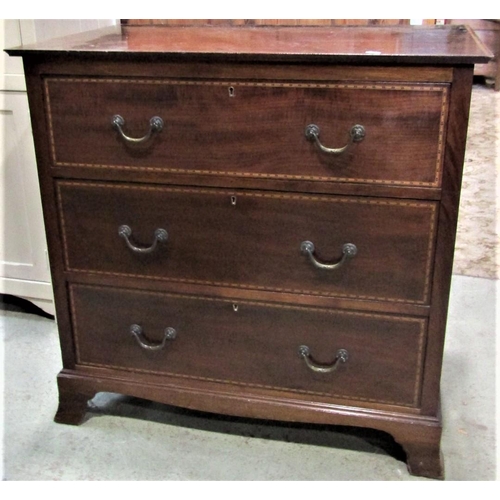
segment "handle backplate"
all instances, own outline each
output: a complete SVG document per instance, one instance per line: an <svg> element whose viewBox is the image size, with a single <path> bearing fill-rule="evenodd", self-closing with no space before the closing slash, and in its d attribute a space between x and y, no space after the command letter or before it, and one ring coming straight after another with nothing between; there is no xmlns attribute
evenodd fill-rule
<svg viewBox="0 0 500 500"><path fill-rule="evenodd" d="M358 250L355 244L349 243L344 244L342 248L342 257L337 262L333 263L325 263L320 261L314 254L315 250L315 246L313 242L307 240L302 242L300 248L302 252L308 256L311 262L316 268L326 270L332 270L337 269L343 265L344 265L346 261L352 258L357 254Z"/></svg>
<svg viewBox="0 0 500 500"><path fill-rule="evenodd" d="M330 154L337 155L343 153L353 143L362 141L365 138L366 134L365 128L361 125L357 124L352 127L349 132L349 142L345 146L338 148L329 148L323 145L320 141L319 137L320 133L320 127L314 124L310 124L306 126L305 133L306 138L310 141L315 142L319 149L325 153Z"/></svg>
<svg viewBox="0 0 500 500"><path fill-rule="evenodd" d="M142 137L138 138L134 138L126 135L123 129L125 125L125 121L122 116L117 114L112 117L112 126L117 129L120 135L126 142L135 144L139 144L148 141L155 132L158 133L163 129L164 125L162 118L158 116L154 116L150 119L148 132Z"/></svg>
<svg viewBox="0 0 500 500"><path fill-rule="evenodd" d="M175 339L177 335L177 333L175 329L171 327L167 327L164 332L164 336L161 343L155 344L149 342L142 338L143 336L143 330L141 326L137 324L132 324L129 329L130 333L134 337L141 348L146 350L155 351L163 349L165 346L167 341Z"/></svg>
<svg viewBox="0 0 500 500"><path fill-rule="evenodd" d="M310 352L310 348L306 345L300 345L298 351L298 353L301 358L303 358L308 368L315 372L320 373L330 373L334 371L338 368L339 364L344 363L349 359L349 355L348 351L344 349L340 349L337 351L335 359L331 365L321 365L315 362L312 358Z"/></svg>
<svg viewBox="0 0 500 500"><path fill-rule="evenodd" d="M159 243L165 243L168 239L168 233L165 229L159 228L154 231L154 240L152 244L148 247L141 247L136 245L131 242L130 238L132 234L132 229L127 225L121 225L118 229L118 235L125 240L127 245L130 249L136 253L147 254L153 252L156 248Z"/></svg>

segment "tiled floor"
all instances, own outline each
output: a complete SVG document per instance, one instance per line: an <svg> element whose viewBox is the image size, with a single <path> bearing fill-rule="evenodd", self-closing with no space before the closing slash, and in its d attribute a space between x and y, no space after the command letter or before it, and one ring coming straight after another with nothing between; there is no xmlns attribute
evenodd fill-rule
<svg viewBox="0 0 500 500"><path fill-rule="evenodd" d="M93 400L96 407L87 421L78 427L55 424L53 418L57 405L56 375L61 365L56 329L53 320L10 310L0 310L0 327L5 353L5 362L3 479L9 481L48 480L244 480L316 481L353 480L430 481L409 475L395 448L391 449L391 441L381 439L379 435L356 431L335 432L331 428L299 426L224 418L191 412L116 395L100 394ZM494 480L496 476L495 413L496 306L499 289L497 280L454 276L442 381L444 432L442 442L447 480Z"/></svg>

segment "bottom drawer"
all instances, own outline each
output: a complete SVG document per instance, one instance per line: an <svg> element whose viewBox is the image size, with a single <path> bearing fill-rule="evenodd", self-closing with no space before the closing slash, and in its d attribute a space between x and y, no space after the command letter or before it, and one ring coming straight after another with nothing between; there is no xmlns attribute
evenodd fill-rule
<svg viewBox="0 0 500 500"><path fill-rule="evenodd" d="M427 323L424 319L244 301L233 302L229 300L72 284L70 291L77 363L81 365L89 365L256 387L262 387L345 400L364 401L403 406L418 406L419 401Z"/></svg>

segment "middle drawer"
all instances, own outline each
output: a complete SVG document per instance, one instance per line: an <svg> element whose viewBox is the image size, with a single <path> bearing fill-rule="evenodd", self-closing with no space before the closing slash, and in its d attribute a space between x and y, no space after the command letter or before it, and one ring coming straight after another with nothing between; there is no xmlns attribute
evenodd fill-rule
<svg viewBox="0 0 500 500"><path fill-rule="evenodd" d="M407 200L290 194L271 192L240 191L72 181L58 181L57 188L64 245L65 265L68 270L258 290L427 304L434 249L436 203Z"/></svg>

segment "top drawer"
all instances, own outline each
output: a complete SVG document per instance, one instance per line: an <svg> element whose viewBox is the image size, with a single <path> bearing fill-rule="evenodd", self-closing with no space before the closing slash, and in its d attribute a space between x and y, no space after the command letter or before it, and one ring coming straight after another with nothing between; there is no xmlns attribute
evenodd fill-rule
<svg viewBox="0 0 500 500"><path fill-rule="evenodd" d="M311 83L252 81L127 79L113 78L51 78L44 79L53 166L117 169L159 170L164 172L294 180L346 182L434 187L440 186L449 87L445 85L365 84L315 82ZM137 139L149 135L151 117L161 117L163 129L140 143L126 139L112 122L116 114L123 118L121 129L128 138ZM318 141L305 135L308 125L317 125ZM352 141L350 132L355 125L361 125L365 132ZM338 152L323 151L319 143L329 149L345 150Z"/></svg>

